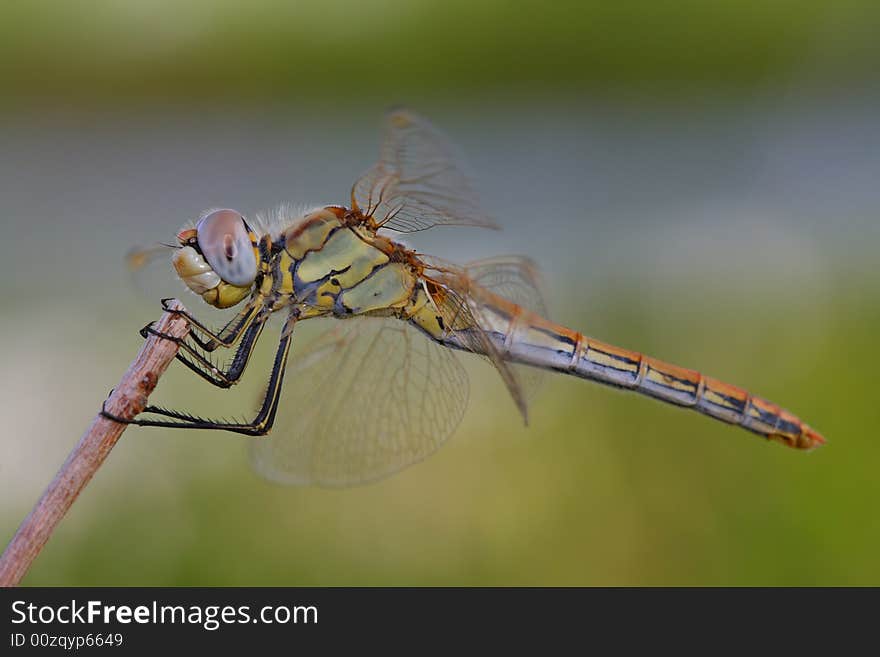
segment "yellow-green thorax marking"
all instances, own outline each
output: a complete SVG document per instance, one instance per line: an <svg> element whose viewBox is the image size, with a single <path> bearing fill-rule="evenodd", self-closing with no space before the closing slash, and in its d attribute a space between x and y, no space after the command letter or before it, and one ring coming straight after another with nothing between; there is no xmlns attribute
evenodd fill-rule
<svg viewBox="0 0 880 657"><path fill-rule="evenodd" d="M300 318L331 315L341 318L367 314L396 315L409 304L418 280L418 265L411 253L403 247L377 235L362 225L346 222L344 208L329 207L311 213L281 234L276 247L278 251L273 269L278 278L276 307L294 304L300 309Z"/></svg>
<svg viewBox="0 0 880 657"><path fill-rule="evenodd" d="M350 221L349 211L342 207L331 206L311 213L282 233L278 240L276 261L272 269L279 282L264 291L264 296L270 296L274 286L276 299L273 308L296 304L300 312L299 319L331 315L341 319L359 315L392 316L410 322L436 340L443 342L450 338L449 332L438 312L424 281L424 265L414 253L400 244L378 235L362 221Z"/></svg>

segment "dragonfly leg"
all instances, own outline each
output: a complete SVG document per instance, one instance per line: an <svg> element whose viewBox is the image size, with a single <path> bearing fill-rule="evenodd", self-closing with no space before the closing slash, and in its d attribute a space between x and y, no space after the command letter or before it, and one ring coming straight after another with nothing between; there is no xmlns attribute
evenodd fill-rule
<svg viewBox="0 0 880 657"><path fill-rule="evenodd" d="M102 406L101 415L118 422L140 426L150 426L195 429L220 429L251 436L262 436L269 432L274 422L280 398L280 392L291 343L291 329L296 317L291 315L280 339L264 399L255 418L249 422L237 422L219 421L203 418L189 413L148 405L143 412L163 416L170 419L165 420L121 418L110 413Z"/></svg>
<svg viewBox="0 0 880 657"><path fill-rule="evenodd" d="M199 347L208 352L212 352L219 347L229 348L234 344L258 315L262 307L262 297L255 297L250 300L246 306L221 329L217 331L209 328L185 309L170 307L175 298L165 298L160 301L164 311L180 315L184 317L190 325L191 330L190 336ZM204 334L204 338L200 337L198 333Z"/></svg>
<svg viewBox="0 0 880 657"><path fill-rule="evenodd" d="M149 324L140 331L143 336L150 334L176 342L183 353L177 353L176 358L198 375L213 385L222 388L229 388L240 379L252 353L258 339L265 325L265 317L262 317L247 328L228 367L224 369L210 359L207 354L201 352L186 341L163 333L156 330Z"/></svg>

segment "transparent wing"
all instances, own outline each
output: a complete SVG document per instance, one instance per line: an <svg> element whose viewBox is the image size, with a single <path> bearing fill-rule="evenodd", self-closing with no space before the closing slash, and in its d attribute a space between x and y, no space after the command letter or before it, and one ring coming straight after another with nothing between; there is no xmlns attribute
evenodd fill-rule
<svg viewBox="0 0 880 657"><path fill-rule="evenodd" d="M526 256L501 256L468 263L463 269L475 284L516 304L529 311L545 318L549 318L540 273L536 263ZM547 378L547 373L540 369L519 364L508 364L517 380L525 402L529 404L537 395ZM479 318L480 313L478 308L476 314Z"/></svg>
<svg viewBox="0 0 880 657"><path fill-rule="evenodd" d="M540 316L547 317L547 309L539 270L535 262L526 256L500 256L472 262L465 265L464 270L473 282Z"/></svg>
<svg viewBox="0 0 880 657"><path fill-rule="evenodd" d="M505 344L511 315L517 306L546 317L546 312L537 269L532 261L525 257L507 256L479 261L460 267L433 257L423 258L436 275L430 277L435 287L431 292L432 299L447 328L463 348L486 357L496 368L526 422L528 421L528 402L534 397L544 378L543 373L538 369L508 362L505 358Z"/></svg>
<svg viewBox="0 0 880 657"><path fill-rule="evenodd" d="M457 158L451 145L430 123L408 110L398 109L388 115L386 133L379 161L356 182L352 190L352 206L374 219L377 225L400 232L414 232L440 225L467 225L497 228L496 222L481 209L477 196L468 179L456 163Z"/></svg>
<svg viewBox="0 0 880 657"><path fill-rule="evenodd" d="M131 278L132 285L142 297L154 300L165 297L179 295L185 288L173 268L171 258L176 248L165 244L158 244L147 247L136 247L129 250L125 257L127 269Z"/></svg>
<svg viewBox="0 0 880 657"><path fill-rule="evenodd" d="M505 362L500 347L503 343L504 336L500 332L491 330L481 315L478 302L472 297L468 278L447 272L443 276L434 281L435 286L431 293L434 304L446 328L461 348L486 357L497 369L523 418L527 422L527 400L518 377L509 363Z"/></svg>
<svg viewBox="0 0 880 657"><path fill-rule="evenodd" d="M398 319L361 318L342 321L303 349L297 349L286 372L279 420L269 437L255 439L251 446L251 459L256 470L268 479L284 484L339 486L359 484L383 478L429 456L453 433L463 416L468 400L468 378L452 350L439 345Z"/></svg>

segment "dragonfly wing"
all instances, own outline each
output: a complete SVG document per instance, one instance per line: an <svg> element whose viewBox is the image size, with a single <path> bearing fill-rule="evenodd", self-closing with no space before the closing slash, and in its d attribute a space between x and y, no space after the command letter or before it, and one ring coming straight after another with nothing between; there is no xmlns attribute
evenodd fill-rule
<svg viewBox="0 0 880 657"><path fill-rule="evenodd" d="M283 392L283 412L272 433L251 443L251 459L257 471L269 479L284 484L339 486L355 485L381 479L429 456L452 434L463 416L468 401L468 375L452 351L434 342L398 319L360 318L343 321L297 353L289 363Z"/></svg>
<svg viewBox="0 0 880 657"><path fill-rule="evenodd" d="M165 297L179 295L183 289L189 289L183 286L170 261L176 248L165 244L157 244L152 246L131 248L126 255L126 266L131 278L131 284L143 298L153 300Z"/></svg>
<svg viewBox="0 0 880 657"><path fill-rule="evenodd" d="M469 263L463 268L473 283L498 295L541 317L549 318L539 270L535 262L525 256L501 256ZM507 363L518 382L525 401L529 403L533 400L547 378L545 371L525 365ZM475 313L479 322L479 308Z"/></svg>
<svg viewBox="0 0 880 657"><path fill-rule="evenodd" d="M414 232L440 225L467 225L497 228L495 221L483 211L468 178L462 171L453 147L428 121L407 110L399 109L388 114L386 133L379 161L356 182L352 190L352 203L354 208L373 218L378 226L401 232Z"/></svg>
<svg viewBox="0 0 880 657"><path fill-rule="evenodd" d="M535 368L508 362L505 357L505 342L510 322L503 318L500 323L492 318L500 315L492 312L494 305L503 303L502 311L509 312L511 302L528 311L547 317L537 268L531 260L522 256L507 256L478 261L460 267L433 257L423 259L434 274L431 278L437 288L431 296L445 325L456 337L456 341L465 349L485 356L496 367L526 423L528 418L528 402L534 397L544 378L544 373Z"/></svg>
<svg viewBox="0 0 880 657"><path fill-rule="evenodd" d="M547 317L547 309L539 270L535 262L525 256L500 256L472 262L465 265L464 270L473 282L540 316Z"/></svg>
<svg viewBox="0 0 880 657"><path fill-rule="evenodd" d="M446 271L443 276L434 283L440 286L433 296L434 304L447 330L454 335L459 345L466 350L485 356L497 369L524 419L527 423L527 401L519 380L510 363L505 362L500 346L503 341L503 336L486 330L487 322L481 319L479 304L471 295L469 287L470 281L466 276Z"/></svg>

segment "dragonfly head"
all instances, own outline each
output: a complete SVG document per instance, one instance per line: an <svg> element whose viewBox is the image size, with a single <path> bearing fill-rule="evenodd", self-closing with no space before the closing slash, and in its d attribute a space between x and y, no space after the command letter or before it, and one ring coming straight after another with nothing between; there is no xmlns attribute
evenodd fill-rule
<svg viewBox="0 0 880 657"><path fill-rule="evenodd" d="M192 291L201 296L209 304L218 308L228 308L240 302L251 292L258 270L258 254L256 237L248 226L243 216L236 211L228 209L210 211L200 219L195 228L182 230L177 237L180 246L172 256L172 263L179 277Z"/></svg>

